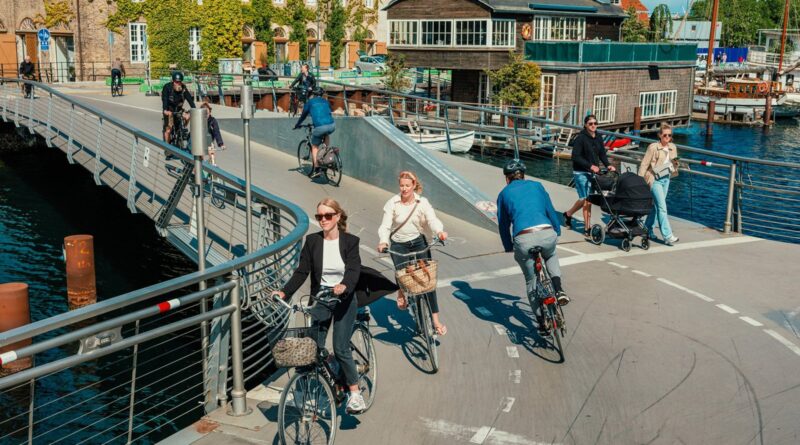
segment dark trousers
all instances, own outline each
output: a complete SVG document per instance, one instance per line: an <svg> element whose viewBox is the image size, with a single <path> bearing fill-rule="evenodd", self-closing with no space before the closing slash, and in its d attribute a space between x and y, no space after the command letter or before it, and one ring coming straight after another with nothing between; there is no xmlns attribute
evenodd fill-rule
<svg viewBox="0 0 800 445"><path fill-rule="evenodd" d="M391 241L390 249L402 253L407 253L421 250L427 246L427 240L422 234L419 237L407 242L399 242ZM401 269L406 263L420 259L431 259L431 252L428 250L415 257L407 256L402 256L391 254L392 260L397 271ZM437 292L433 291L421 296L428 298L432 313L439 313L438 301L436 293Z"/></svg>
<svg viewBox="0 0 800 445"><path fill-rule="evenodd" d="M338 361L344 374L347 385L354 385L358 383L358 375L356 366L350 346L350 341L354 328L357 311L357 300L351 292L341 300L334 298L318 301L310 309L312 317L312 326L319 329L317 343L320 348L325 347L326 336L333 320L333 346L335 357Z"/></svg>

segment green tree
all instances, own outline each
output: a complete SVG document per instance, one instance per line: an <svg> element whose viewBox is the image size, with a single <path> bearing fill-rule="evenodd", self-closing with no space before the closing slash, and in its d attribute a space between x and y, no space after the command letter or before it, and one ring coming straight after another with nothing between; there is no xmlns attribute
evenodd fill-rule
<svg viewBox="0 0 800 445"><path fill-rule="evenodd" d="M242 57L242 46L241 41L244 22L241 0L205 0L203 5L204 11L204 19L201 30L200 44L203 55L201 67L207 70L216 70L218 58Z"/></svg>
<svg viewBox="0 0 800 445"><path fill-rule="evenodd" d="M267 63L271 63L275 61L275 48L272 24L277 19L276 9L273 5L273 0L252 0L251 7L243 6L243 11L246 22L252 23L255 34L256 40L266 43L267 48Z"/></svg>
<svg viewBox="0 0 800 445"><path fill-rule="evenodd" d="M410 86L410 79L406 76L405 57L402 55L389 54L386 64L387 67L384 79L384 85L387 90L394 91L402 91Z"/></svg>
<svg viewBox="0 0 800 445"><path fill-rule="evenodd" d="M636 9L633 7L629 7L626 11L627 17L623 22L621 26L622 38L623 42L646 42L647 40L648 31L644 24L638 19Z"/></svg>
<svg viewBox="0 0 800 445"><path fill-rule="evenodd" d="M42 25L47 28L55 28L62 25L66 27L73 19L75 15L70 2L66 0L56 0L52 1L47 1L44 3L45 15L37 14L34 20L35 24Z"/></svg>
<svg viewBox="0 0 800 445"><path fill-rule="evenodd" d="M104 24L106 28L118 34L123 33L128 23L138 21L145 13L145 8L148 4L144 2L140 2L131 0L119 0L115 1L116 9L114 13L109 15Z"/></svg>
<svg viewBox="0 0 800 445"><path fill-rule="evenodd" d="M315 11L305 6L304 0L288 0L286 6L277 18L277 22L291 27L291 31L289 37L289 41L299 43L300 60L307 60L308 56L308 45L306 31L306 26L307 22L316 19Z"/></svg>
<svg viewBox="0 0 800 445"><path fill-rule="evenodd" d="M321 15L326 24L324 37L330 44L330 48L331 66L338 67L344 47L344 40L346 36L347 12L339 0L321 0L320 6L324 12Z"/></svg>
<svg viewBox="0 0 800 445"><path fill-rule="evenodd" d="M496 93L492 95L492 102L497 103L502 103L506 105L525 107L531 107L538 103L541 87L541 69L536 63L524 61L522 55L510 51L508 64L497 70L486 72L494 88L498 88Z"/></svg>
<svg viewBox="0 0 800 445"><path fill-rule="evenodd" d="M743 46L757 42L757 30L765 28L780 28L782 23L783 5L783 0L733 0L727 1L723 0L719 2L718 20L722 25L721 45L730 47ZM710 20L712 12L713 0L697 0L690 9L689 20ZM800 16L800 0L792 0L790 4L790 18Z"/></svg>
<svg viewBox="0 0 800 445"><path fill-rule="evenodd" d="M652 41L660 41L668 38L672 31L673 23L672 17L669 8L666 4L660 4L653 9L650 16L649 27Z"/></svg>
<svg viewBox="0 0 800 445"><path fill-rule="evenodd" d="M374 2L374 7L367 7L363 0L348 1L348 25L351 30L351 40L358 42L361 50L366 50L365 40L368 38L369 26L377 23L378 17L378 1Z"/></svg>
<svg viewBox="0 0 800 445"><path fill-rule="evenodd" d="M144 11L147 22L147 37L151 63L156 71L160 72L171 64L176 64L180 67L188 67L192 66L189 48L189 29L193 23L191 21L192 10L197 4L190 0L172 0L166 1L148 2Z"/></svg>

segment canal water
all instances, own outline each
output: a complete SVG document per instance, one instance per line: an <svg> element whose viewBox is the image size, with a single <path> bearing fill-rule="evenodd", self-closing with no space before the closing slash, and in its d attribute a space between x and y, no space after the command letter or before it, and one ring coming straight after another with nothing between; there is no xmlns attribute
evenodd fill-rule
<svg viewBox="0 0 800 445"><path fill-rule="evenodd" d="M706 138L705 123L693 122L690 127L675 129L675 143L733 155L778 161L800 163L800 121L793 119L779 120L772 128L730 126L715 124L712 138ZM671 181L668 197L668 210L670 215L694 221L716 229L723 229L727 200L727 182L688 174L682 174ZM523 156L529 175L557 183L568 184L572 178L571 160L561 160L538 156L527 157ZM508 150L485 151L483 156L473 150L467 157L501 167L510 155ZM745 224L744 232L771 239L784 240L779 230L756 230ZM678 153L683 158L705 159L705 157L688 153ZM703 169L708 172L727 176L727 170ZM706 160L724 162L715 158Z"/></svg>
<svg viewBox="0 0 800 445"><path fill-rule="evenodd" d="M156 233L152 222L146 216L130 214L124 199L107 187L96 187L90 173L81 166L68 164L62 151L39 144L26 145L11 125L0 128L0 282L24 282L30 285L31 317L33 321L41 320L67 311L65 269L62 253L63 237L75 234L92 234L94 239L98 300L109 298L194 271L196 266ZM130 380L129 359L116 364L103 360L46 377L36 383L35 443L105 443L125 443L127 427L126 390L116 394L109 389ZM0 444L24 443L27 438L27 413L28 393L26 384L24 391L0 393ZM152 443L176 431L178 426L157 418L134 435L142 438L136 443ZM39 355L36 360L47 362L75 353L74 345ZM136 408L140 412L170 399L170 395L155 393ZM93 387L70 398L70 393L88 386ZM192 413L181 426L197 419L197 413ZM92 398L89 402L76 406L77 402ZM39 339L51 337L56 334L46 334ZM70 422L70 427L58 428ZM145 422L145 414L138 419Z"/></svg>

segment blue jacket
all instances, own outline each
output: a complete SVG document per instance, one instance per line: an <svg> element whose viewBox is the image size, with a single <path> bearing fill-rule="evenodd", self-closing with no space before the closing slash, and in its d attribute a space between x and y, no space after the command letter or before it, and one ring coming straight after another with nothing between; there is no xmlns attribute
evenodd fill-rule
<svg viewBox="0 0 800 445"><path fill-rule="evenodd" d="M306 117L310 114L314 127L319 127L325 125L333 124L334 122L331 111L330 105L326 99L319 97L314 97L305 104L303 108L303 111L296 125L298 126L302 124Z"/></svg>
<svg viewBox="0 0 800 445"><path fill-rule="evenodd" d="M529 180L514 180L503 189L497 199L497 214L500 236L506 252L513 251L513 237L526 228L549 223L560 237L561 231L560 226L561 222L559 214L555 210L548 194L540 182ZM513 224L513 234L510 230Z"/></svg>

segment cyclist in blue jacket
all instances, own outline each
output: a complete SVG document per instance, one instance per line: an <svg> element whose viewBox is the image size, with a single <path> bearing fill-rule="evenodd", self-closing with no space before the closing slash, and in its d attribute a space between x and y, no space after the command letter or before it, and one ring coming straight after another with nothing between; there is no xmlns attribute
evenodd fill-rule
<svg viewBox="0 0 800 445"><path fill-rule="evenodd" d="M329 135L335 131L335 125L330 106L327 100L322 97L325 91L320 88L316 88L310 92L311 99L304 105L302 114L294 128L299 128L308 115L310 114L314 128L312 134L312 141L311 158L313 166L310 175L312 179L322 174L317 165L317 157L319 146L323 141L327 147L330 143Z"/></svg>
<svg viewBox="0 0 800 445"><path fill-rule="evenodd" d="M550 274L559 305L566 305L570 300L563 289L558 257L556 251L557 240L560 235L560 216L554 207L548 194L541 183L531 180L525 180L525 165L517 159L507 163L503 170L507 184L497 198L497 216L500 236L506 252L514 252L515 259L521 267L526 283L526 291L537 307L532 309L536 312L538 325L543 327L542 316L538 308L541 302L537 301L535 290L534 260L529 253L530 249L537 246L541 247L546 266Z"/></svg>

